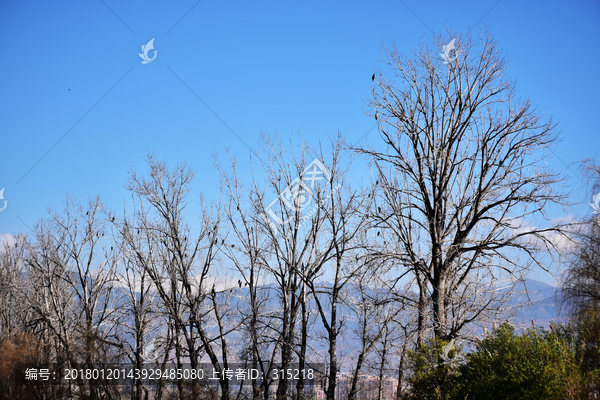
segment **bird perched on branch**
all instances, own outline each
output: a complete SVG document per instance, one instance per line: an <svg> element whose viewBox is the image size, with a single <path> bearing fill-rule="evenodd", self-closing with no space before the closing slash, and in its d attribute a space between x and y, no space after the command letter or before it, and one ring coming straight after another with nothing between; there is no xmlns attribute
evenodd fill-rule
<svg viewBox="0 0 600 400"><path fill-rule="evenodd" d="M215 288L214 283L211 290L211 295L214 296L215 296L216 292L215 294Z"/></svg>
<svg viewBox="0 0 600 400"><path fill-rule="evenodd" d="M238 280L238 285L240 289L242 287L242 283L241 280Z"/></svg>

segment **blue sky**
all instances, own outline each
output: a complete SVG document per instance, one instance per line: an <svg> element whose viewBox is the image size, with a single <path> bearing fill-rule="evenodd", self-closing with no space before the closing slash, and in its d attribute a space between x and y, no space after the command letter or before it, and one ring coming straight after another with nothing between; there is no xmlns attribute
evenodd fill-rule
<svg viewBox="0 0 600 400"><path fill-rule="evenodd" d="M465 1L292 2L136 1L91 0L50 2L0 2L0 111L0 187L8 206L0 215L0 233L27 232L51 207L61 208L67 193L83 202L98 194L109 208L120 210L127 193L123 187L129 168L144 169L147 151L174 164L187 161L197 170L195 189L214 199L218 177L211 158L215 152L225 161L227 146L243 166L248 164L249 149L258 145L261 132L278 132L284 136L301 131L304 138L315 145L340 131L355 143L373 126L373 119L364 113L370 94L372 73L383 67L379 53L382 46L394 42L402 53L433 31L444 32L446 27L464 31L486 25L508 57L508 75L517 80L517 94L531 98L540 111L552 116L560 125L562 142L556 147L555 169L568 170L569 182L576 189L571 200L581 204L572 211L578 218L590 214L590 197L574 163L597 155L600 144L599 128L594 120L599 105L600 3L593 1L568 2L548 1ZM141 65L140 48L153 37L157 57L151 64ZM375 129L368 136L369 141L377 142Z"/></svg>

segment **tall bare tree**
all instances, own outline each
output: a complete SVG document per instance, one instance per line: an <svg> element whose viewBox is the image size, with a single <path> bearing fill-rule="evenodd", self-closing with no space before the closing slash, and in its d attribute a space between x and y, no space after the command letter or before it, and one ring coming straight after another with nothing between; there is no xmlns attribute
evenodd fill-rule
<svg viewBox="0 0 600 400"><path fill-rule="evenodd" d="M114 291L116 279L115 271L120 259L118 249L110 245L105 235L109 226L99 197L91 201L86 209L68 197L64 213L50 211L51 218L39 224L36 229L36 240L27 260L30 278L33 284L28 295L29 305L45 328L49 331L58 342L67 360L73 368L91 367L95 363L106 361L112 351L121 346L115 335L115 322L114 315L119 301ZM90 380L87 390L89 396L93 399L100 395ZM84 383L80 380L81 389L84 390Z"/></svg>
<svg viewBox="0 0 600 400"><path fill-rule="evenodd" d="M223 327L223 310L218 304L212 283L211 276L217 263L219 227L222 212L203 205L198 230L195 236L185 220L186 195L190 191L194 173L189 167L182 165L170 170L167 164L148 156L149 177L139 175L135 172L131 172L128 189L137 196L138 204L144 204L138 210L147 210L138 215L132 226L141 228L157 248L150 258L142 256L141 263L161 299L172 325L177 362L181 364L185 356L193 369L197 369L202 355L206 354L220 377L221 399L228 400L230 395L229 381L220 373L227 367L229 355L226 348L226 336L230 331ZM193 381L193 397L197 399L200 395L198 384ZM180 379L180 396L184 396ZM219 325L216 332L210 326ZM185 346L180 345L180 339Z"/></svg>
<svg viewBox="0 0 600 400"><path fill-rule="evenodd" d="M25 235L20 235L13 237L7 235L5 240L0 240L0 338L4 338L9 337L15 333L30 330L29 324L32 320L29 312L26 306L26 302L23 296L27 282L26 280L24 260L25 260L27 248L27 240Z"/></svg>
<svg viewBox="0 0 600 400"><path fill-rule="evenodd" d="M119 324L124 353L127 358L135 368L142 370L145 363L154 363L158 361L158 323L168 320L158 308L159 301L156 290L144 265L157 260L156 245L147 233L145 225L136 227L135 223L147 220L138 216L145 214L143 210L139 211L134 208L132 217L125 212L122 221L113 221L118 233L115 242L120 244L123 257L122 267L118 273L118 279L124 291ZM143 385L142 380L136 380L133 388L132 399L141 400L150 390ZM171 345L166 345L167 353Z"/></svg>
<svg viewBox="0 0 600 400"><path fill-rule="evenodd" d="M296 347L296 331L302 306L306 301L306 293L301 274L306 271L306 260L310 258L314 251L315 244L309 233L314 226L305 222L303 211L312 199L303 185L302 176L310 161L310 152L305 143L300 142L298 155L289 155L277 137L271 137L264 135L264 152L266 161L263 162L263 168L267 175L267 187L275 192L276 198L265 206L265 194L258 183L254 181L252 205L259 208L257 214L264 216L259 220L261 233L266 237L266 253L263 257L266 261L265 268L275 283L280 307L277 311L278 324L273 327L276 340L273 355L279 350L280 364L278 368L287 371L294 359ZM277 381L276 399L284 399L289 397L290 383L286 373ZM301 359L305 356L300 354Z"/></svg>
<svg viewBox="0 0 600 400"><path fill-rule="evenodd" d="M343 161L343 157L348 154L343 152L343 139L339 134L336 140L332 141L331 162L326 164L323 152L318 157L328 169L329 175L319 190L313 190L313 195L319 200L316 211L310 220L312 228L311 233L313 242L317 244L316 252L306 268L311 274L302 273L301 276L311 292L317 312L327 336L328 356L327 399L335 399L337 376L339 371L338 350L338 341L344 327L340 308L347 300L347 289L356 279L360 279L367 270L369 274L376 275L379 271L363 261L362 254L365 238L363 234L368 222L364 209L369 208L371 200L364 192L354 188L349 184L347 176L351 163Z"/></svg>
<svg viewBox="0 0 600 400"><path fill-rule="evenodd" d="M389 80L382 74L373 89L372 112L377 121L383 146L354 148L356 152L369 156L378 175L381 207L376 218L379 225L393 233L401 248L396 257L401 272L407 270L426 285L431 303L431 312L426 319L432 323L435 337L445 339L456 337L469 321L475 321L485 303L472 307L472 295L460 298L472 312L451 316L448 311L470 276L485 270L479 276L487 279L486 287L492 286L504 272L517 277L532 264L545 269L538 256L540 251L553 253L556 249L556 237L564 233L564 225L539 227L536 218L546 221L544 210L551 205L564 204L565 197L556 190L562 178L544 164L545 150L556 143L556 124L537 113L529 100L521 101L516 97L515 84L506 77L506 63L492 38L485 31L478 38L449 33L448 40L436 35L431 44L423 41L410 57L401 55L394 49L384 51L383 57L397 81ZM457 44L455 53L445 52L440 58L440 49L453 38Z"/></svg>
<svg viewBox="0 0 600 400"><path fill-rule="evenodd" d="M238 303L239 311L242 316L242 337L247 339L240 350L240 358L247 361L247 367L261 371L261 376L269 377L268 365L273 364L277 351L275 344L278 338L272 338L272 327L278 325L276 316L269 306L270 289L267 285L267 271L265 267L268 261L268 243L265 236L261 234L261 217L258 213L259 209L253 203L253 195L240 179L236 158L230 157L230 169L224 168L215 161L221 176L221 192L226 200L225 219L227 227L222 230L230 233L222 240L222 253L234 265L234 274L239 277L238 284L241 296L244 292L242 301ZM253 399L268 398L272 380L268 379L259 380L253 377L251 381Z"/></svg>

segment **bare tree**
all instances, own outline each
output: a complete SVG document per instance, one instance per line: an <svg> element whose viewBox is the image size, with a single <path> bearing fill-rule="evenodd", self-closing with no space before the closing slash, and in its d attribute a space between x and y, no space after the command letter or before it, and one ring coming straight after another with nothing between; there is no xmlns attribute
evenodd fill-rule
<svg viewBox="0 0 600 400"><path fill-rule="evenodd" d="M359 339L360 347L355 353L356 361L352 375L351 386L347 396L349 400L356 400L360 387L360 377L368 357L374 350L388 329L387 327L394 321L403 308L396 305L391 297L392 293L382 284L382 280L378 278L379 273L372 273L379 270L373 266L369 269L364 270L360 277L353 282L353 300L348 301L358 321L358 326L354 332L355 337ZM385 355L383 360L385 364Z"/></svg>
<svg viewBox="0 0 600 400"><path fill-rule="evenodd" d="M587 308L592 309L600 309L600 218L596 215L592 215L585 223L581 224L575 235L577 242L571 253L568 267L564 273L561 292L563 304L573 313ZM591 179L593 192L597 192L600 187L600 166L590 159L583 162L582 167L584 174Z"/></svg>
<svg viewBox="0 0 600 400"><path fill-rule="evenodd" d="M31 329L29 325L32 321L31 316L27 309L25 300L23 296L26 283L27 285L24 262L28 245L25 235L19 235L0 242L0 338L6 338L18 332L24 332Z"/></svg>
<svg viewBox="0 0 600 400"><path fill-rule="evenodd" d="M581 228L578 235L578 245L569 263L568 268L564 273L561 293L564 301L573 312L588 307L591 309L596 308L600 308L600 220L594 216L589 220L587 225Z"/></svg>
<svg viewBox="0 0 600 400"><path fill-rule="evenodd" d="M318 244L317 251L307 269L312 273L301 275L312 294L317 311L327 335L329 363L327 383L327 399L331 400L335 399L337 375L339 371L338 352L338 340L343 328L343 319L340 315L340 305L346 301L346 289L356 279L362 276L368 267L370 274L377 274L376 270L364 262L361 258L365 238L362 234L368 222L363 209L368 207L369 199L363 192L353 189L347 181L347 170L351 164L343 165L342 137L338 135L337 140L332 143L332 160L328 167L329 176L320 192L312 193L315 197L321 200L311 222L316 229L311 230L312 240ZM317 281L324 276L330 278L324 282ZM325 160L324 154L320 154L319 160Z"/></svg>
<svg viewBox="0 0 600 400"><path fill-rule="evenodd" d="M149 178L141 176L132 171L128 189L137 196L139 204L145 204L140 210L148 210L139 214L135 225L142 227L156 248L154 256L146 259L141 263L161 299L172 325L177 363L181 364L184 357L188 360L192 369L198 368L202 353L206 354L220 377L221 399L228 400L230 395L229 382L221 372L228 364L228 355L226 345L226 336L230 331L224 330L222 309L218 305L214 291L210 293L211 274L217 261L219 225L221 221L221 210L207 208L202 202L202 211L198 232L195 236L184 220L185 199L193 179L193 172L185 165L170 170L164 162L157 161L153 156L148 156ZM197 382L193 381L193 398L197 398L200 394ZM183 396L182 383L180 379L180 396ZM218 325L217 331L211 330L211 326ZM184 342L185 348L179 343L180 339Z"/></svg>
<svg viewBox="0 0 600 400"><path fill-rule="evenodd" d="M105 235L108 222L105 217L100 200L97 198L91 201L86 211L76 202L68 198L64 213L50 211L51 217L48 221L38 224L36 231L36 243L27 260L30 278L33 284L27 297L29 301L28 305L36 314L39 320L58 342L67 360L73 368L92 367L95 363L106 361L111 351L121 346L115 336L114 312L119 301L113 291L115 283L115 271L120 257L117 249L107 243ZM92 399L98 397L97 388L89 381L88 394ZM81 391L85 384L80 380Z"/></svg>
<svg viewBox="0 0 600 400"><path fill-rule="evenodd" d="M479 311L492 303L472 305L472 296L462 296L461 300L471 313L448 315L456 296L470 277L484 270L479 276L487 279L486 286L491 287L503 272L516 277L532 264L546 270L537 255L539 251L557 251L555 237L564 234L564 225L541 227L535 225L535 218L545 219L544 209L552 204L564 204L565 197L555 190L562 178L542 163L545 150L556 142L556 129L551 120L545 122L528 101L516 99L514 83L505 77L506 64L494 42L485 32L476 43L469 37L454 35L458 45L455 53L441 59L438 52L445 40L436 35L433 47L423 42L410 58L400 55L393 49L384 53L384 60L400 83L381 78L373 89L372 112L376 117L384 148L354 147L355 152L369 156L378 174L380 208L373 218L381 228L389 230L401 249L395 255L402 274L408 273L423 281L420 290L430 290L431 311L427 319L432 323L435 337L446 340L455 337L466 324L477 319Z"/></svg>
<svg viewBox="0 0 600 400"><path fill-rule="evenodd" d="M276 339L271 340L269 332L276 323L276 318L269 308L270 289L265 285L267 281L267 271L265 267L268 261L266 257L268 244L265 236L261 234L261 217L258 213L258 208L254 206L252 194L243 184L239 177L236 159L230 156L230 169L225 169L215 161L221 176L221 193L226 198L225 217L228 226L222 230L229 232L222 240L221 251L234 266L234 273L239 276L238 285L243 299L238 304L238 310L242 317L242 336L247 339L240 350L240 358L247 361L247 366L255 370L260 370L263 377L269 377L268 366L272 364L277 353L275 343ZM253 377L251 382L253 399L260 399L263 394L267 399L272 382L269 378L262 379L259 387L259 380Z"/></svg>
<svg viewBox="0 0 600 400"><path fill-rule="evenodd" d="M130 219L125 212L123 220L113 222L118 232L118 237L116 241L120 244L123 255L123 267L118 273L118 279L124 290L124 298L122 304L119 324L121 328L121 342L126 356L135 368L142 370L145 363L157 363L159 354L157 350L158 342L157 326L159 322L167 320L158 309L158 298L156 290L144 265L157 260L156 245L148 234L145 226L135 226L136 222L146 221L146 218L136 218L144 214L144 210L138 211L134 208L133 215ZM142 380L136 380L133 388L132 399L141 400L143 395L147 396L149 389L144 386ZM170 345L165 346L169 349Z"/></svg>

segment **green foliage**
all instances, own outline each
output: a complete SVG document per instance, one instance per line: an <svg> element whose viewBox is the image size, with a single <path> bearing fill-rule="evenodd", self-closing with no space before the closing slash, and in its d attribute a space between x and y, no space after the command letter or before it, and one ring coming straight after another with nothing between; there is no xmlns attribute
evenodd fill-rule
<svg viewBox="0 0 600 400"><path fill-rule="evenodd" d="M409 361L413 374L409 380L410 388L404 399L460 400L469 399L479 400L512 399L516 400L541 399L587 399L598 369L587 372L583 369L593 363L598 363L598 347L581 346L581 337L573 327L557 327L550 331L542 329L530 329L519 335L515 334L514 328L508 324L504 324L481 342L476 350L467 355L467 362L463 365L448 363L448 359L457 359L455 354L447 354L446 342L433 341L423 346L420 350L409 353Z"/></svg>
<svg viewBox="0 0 600 400"><path fill-rule="evenodd" d="M575 352L568 344L564 337L554 332L541 329L529 329L521 335L516 335L513 328L505 323L491 335L482 341L477 351L468 355L468 363L459 370L460 376L457 381L457 387L453 398L460 399L513 399L517 400L538 399L571 399L578 398L582 390L582 380Z"/></svg>
<svg viewBox="0 0 600 400"><path fill-rule="evenodd" d="M575 330L576 348L581 359L582 365L583 372L594 374L598 377L600 370L600 310L596 307L590 306L582 309L577 313L572 324Z"/></svg>
<svg viewBox="0 0 600 400"><path fill-rule="evenodd" d="M448 363L444 363L442 356L444 349L448 342L434 340L425 344L418 350L408 352L408 362L413 374L409 381L411 390L403 397L408 400L417 399L422 399L441 400L450 399L452 393L456 387L456 364ZM453 349L447 356L451 359L455 358L460 349Z"/></svg>
<svg viewBox="0 0 600 400"><path fill-rule="evenodd" d="M579 364L583 380L585 381L585 393L592 397L597 395L600 388L600 311L598 307L594 305L588 305L577 310L574 314L570 324L566 326L561 326L557 328L562 336L566 338L571 348L575 350L577 360Z"/></svg>

